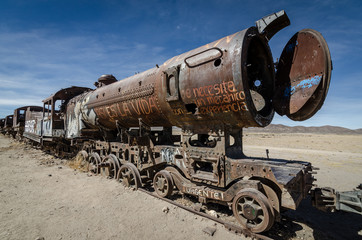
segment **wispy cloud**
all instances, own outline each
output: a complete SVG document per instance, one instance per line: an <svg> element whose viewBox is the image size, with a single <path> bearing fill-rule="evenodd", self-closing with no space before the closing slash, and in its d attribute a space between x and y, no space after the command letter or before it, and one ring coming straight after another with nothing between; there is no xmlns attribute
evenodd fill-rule
<svg viewBox="0 0 362 240"><path fill-rule="evenodd" d="M42 105L42 103L39 98L28 98L16 99L0 98L0 106L19 106L34 105L38 106Z"/></svg>
<svg viewBox="0 0 362 240"><path fill-rule="evenodd" d="M53 30L42 29L23 32L1 31L0 36L0 80L1 87L0 92L0 105L4 106L7 105L17 106L26 105L30 102L41 104L41 99L45 98L58 90L73 85L80 85L91 87L100 75L108 73L112 74L121 79L140 71L153 67L157 63L161 63L167 59L163 55L164 48L159 46L149 46L143 42L130 43L120 37L110 35L106 40L91 36L86 35L78 36L64 36L56 35Z"/></svg>

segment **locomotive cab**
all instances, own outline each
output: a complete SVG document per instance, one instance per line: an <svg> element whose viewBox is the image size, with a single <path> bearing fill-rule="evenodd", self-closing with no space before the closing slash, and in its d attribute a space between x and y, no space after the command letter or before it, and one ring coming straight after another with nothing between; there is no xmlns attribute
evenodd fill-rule
<svg viewBox="0 0 362 240"><path fill-rule="evenodd" d="M8 135L13 135L13 127L12 129L13 123L13 115L9 115L5 117L4 123L3 132Z"/></svg>
<svg viewBox="0 0 362 240"><path fill-rule="evenodd" d="M65 123L66 107L69 100L78 95L86 91L90 90L89 88L79 87L69 87L71 88L62 89L56 93L44 100L43 101L44 105L42 129L42 134L43 140L48 140L52 141L53 137L65 137Z"/></svg>
<svg viewBox="0 0 362 240"><path fill-rule="evenodd" d="M38 106L24 106L14 110L14 114L13 123L14 134L18 136L20 139L23 135L25 126L26 118L26 111L31 111L38 112L43 110L43 108Z"/></svg>

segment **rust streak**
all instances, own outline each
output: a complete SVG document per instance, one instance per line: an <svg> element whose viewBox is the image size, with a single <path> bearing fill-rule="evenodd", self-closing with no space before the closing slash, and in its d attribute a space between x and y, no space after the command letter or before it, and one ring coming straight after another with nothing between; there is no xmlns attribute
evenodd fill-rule
<svg viewBox="0 0 362 240"><path fill-rule="evenodd" d="M227 43L228 43L235 37L237 33L234 34L230 36L227 36Z"/></svg>
<svg viewBox="0 0 362 240"><path fill-rule="evenodd" d="M165 62L164 65L165 66L171 63L175 57L174 57L170 59Z"/></svg>
<svg viewBox="0 0 362 240"><path fill-rule="evenodd" d="M214 47L215 47L223 40L225 39L223 38L219 40L214 44L213 48Z"/></svg>

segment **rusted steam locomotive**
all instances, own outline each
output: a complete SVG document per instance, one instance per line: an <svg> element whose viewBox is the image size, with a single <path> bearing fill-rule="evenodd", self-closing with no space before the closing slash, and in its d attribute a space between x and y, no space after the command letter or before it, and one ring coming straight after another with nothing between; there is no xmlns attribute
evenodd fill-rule
<svg viewBox="0 0 362 240"><path fill-rule="evenodd" d="M43 107L26 107L23 136L62 156L75 155L83 159L90 171L103 174L121 181L126 185L138 188L147 180L152 180L155 192L162 197L170 196L175 188L182 193L196 196L201 203L213 202L229 206L240 224L254 232L262 232L272 228L274 221L279 221L281 208L296 209L301 200L310 193L313 185L312 166L307 162L254 158L244 156L242 146L242 127L265 127L272 121L275 111L281 115L287 115L291 120L301 121L312 117L322 106L328 91L331 75L331 58L327 44L320 33L311 29L304 29L295 34L286 45L275 68L268 42L274 34L291 23L283 10L255 22L257 27L251 27L170 59L161 65L120 81L111 75L104 75L99 78L95 90L79 87L64 88L43 101ZM333 203L323 203L323 192L318 190L316 204L322 207L332 207Z"/></svg>

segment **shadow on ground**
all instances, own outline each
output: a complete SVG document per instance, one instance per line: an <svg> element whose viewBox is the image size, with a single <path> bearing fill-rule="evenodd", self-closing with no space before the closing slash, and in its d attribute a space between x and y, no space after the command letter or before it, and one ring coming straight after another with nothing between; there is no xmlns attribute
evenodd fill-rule
<svg viewBox="0 0 362 240"><path fill-rule="evenodd" d="M268 232L268 236L274 239L288 239L292 238L307 239L320 239L324 240L337 239L335 240L344 239L362 239L361 233L362 231L362 215L352 213L342 212L328 213L318 210L311 205L310 199L304 199L296 211L287 211L282 214L282 220L280 223L276 223L274 227Z"/></svg>
<svg viewBox="0 0 362 240"><path fill-rule="evenodd" d="M271 230L264 234L266 236L276 240L300 239L307 240L311 239L322 240L342 240L346 239L351 240L355 240L362 239L362 215L340 211L333 213L329 213L321 211L313 207L311 203L310 196L302 201L297 210L288 210L282 213L282 217L281 222L275 222L275 223ZM201 211L215 210L219 213L221 218L235 225L239 225L233 216L232 212L228 207L216 204L211 204L207 206L203 206ZM198 202L197 198L190 196L181 197L180 195L175 194L170 197L172 200L180 203L180 200L186 200L182 204L187 205L191 207Z"/></svg>

